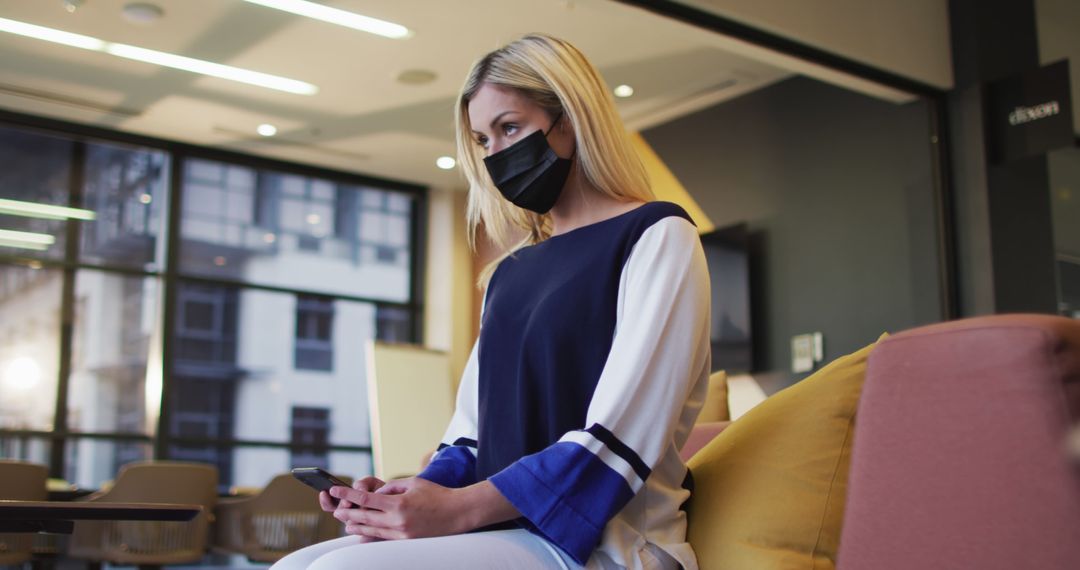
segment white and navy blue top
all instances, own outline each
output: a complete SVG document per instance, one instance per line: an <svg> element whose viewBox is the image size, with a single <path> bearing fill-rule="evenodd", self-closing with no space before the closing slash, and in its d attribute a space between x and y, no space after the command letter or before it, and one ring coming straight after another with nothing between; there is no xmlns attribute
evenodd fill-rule
<svg viewBox="0 0 1080 570"><path fill-rule="evenodd" d="M618 216L562 234L521 249L498 265L487 288L479 338L464 372L452 421L435 458L419 476L448 487L461 487L489 479L523 516L515 523L543 536L583 565L596 551L627 568L651 568L654 550L659 547L688 570L697 569L696 559L686 540L686 519L681 507L689 496L689 472L678 454L702 405L710 367L709 332L709 282L705 259L695 226L682 207L666 202L651 202Z"/></svg>

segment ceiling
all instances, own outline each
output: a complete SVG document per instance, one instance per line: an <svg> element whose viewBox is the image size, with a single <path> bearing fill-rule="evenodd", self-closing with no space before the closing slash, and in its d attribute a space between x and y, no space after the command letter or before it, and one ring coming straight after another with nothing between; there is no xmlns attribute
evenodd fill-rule
<svg viewBox="0 0 1080 570"><path fill-rule="evenodd" d="M452 101L474 59L522 34L538 30L569 39L586 53L611 85L632 85L636 94L617 103L629 127L638 131L772 83L791 74L790 70L727 50L722 36L608 0L326 0L325 4L404 25L414 33L408 39L390 39L236 0L155 0L165 15L153 24L134 24L121 15L127 0L88 0L70 14L61 0L0 0L0 17L314 83L320 91L312 96L290 94L0 32L0 107L152 136L446 188L463 186L459 172L438 170L434 162L440 155L454 155ZM415 69L434 71L436 80L423 85L408 85L396 80L403 71ZM273 123L279 131L272 139L255 134L257 125Z"/></svg>

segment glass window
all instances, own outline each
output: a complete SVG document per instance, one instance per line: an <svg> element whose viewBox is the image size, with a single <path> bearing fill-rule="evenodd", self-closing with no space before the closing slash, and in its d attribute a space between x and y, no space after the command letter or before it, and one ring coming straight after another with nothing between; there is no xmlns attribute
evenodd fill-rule
<svg viewBox="0 0 1080 570"><path fill-rule="evenodd" d="M0 434L0 458L30 462L43 465L47 465L49 461L51 442L46 438L22 435Z"/></svg>
<svg viewBox="0 0 1080 570"><path fill-rule="evenodd" d="M74 145L72 141L35 132L0 127L0 199L11 201L0 212L0 255L13 255L63 259L65 253L66 220L61 216L28 215L28 211L40 205L68 207L73 167Z"/></svg>
<svg viewBox="0 0 1080 570"><path fill-rule="evenodd" d="M410 296L410 268L413 196L401 192L358 187L316 178L261 170L200 159L185 160L181 236L181 269L182 273L226 278L243 282L406 303Z"/></svg>
<svg viewBox="0 0 1080 570"><path fill-rule="evenodd" d="M101 488L104 483L114 480L121 467L132 462L148 460L152 458L151 446L149 442L83 438L73 438L67 440L65 451L67 457L65 462L66 468L64 478L79 488L94 489Z"/></svg>
<svg viewBox="0 0 1080 570"><path fill-rule="evenodd" d="M333 319L334 313L333 300L309 295L298 295L296 305L296 326L294 363L297 369L330 371L333 367Z"/></svg>
<svg viewBox="0 0 1080 570"><path fill-rule="evenodd" d="M323 408L294 406L292 410L292 467L318 467L329 470L328 446L328 437L330 429L330 408Z"/></svg>
<svg viewBox="0 0 1080 570"><path fill-rule="evenodd" d="M96 221L83 223L80 255L83 262L97 264L104 263L136 267L148 270L161 270L164 265L164 248L167 229L167 187L169 165L168 156L160 151L94 143L87 144L83 203L96 213Z"/></svg>
<svg viewBox="0 0 1080 570"><path fill-rule="evenodd" d="M236 446L230 450L232 457L231 462L234 467L229 479L222 479L223 487L263 487L276 475L289 472L293 465L295 456L288 449L282 448L247 446ZM327 463L322 467L332 473L355 480L373 474L373 469L370 454L366 452L335 450L327 454Z"/></svg>
<svg viewBox="0 0 1080 570"><path fill-rule="evenodd" d="M55 411L59 365L61 314L60 308L63 283L63 271L11 265L0 265L0 429L41 430L52 429Z"/></svg>
<svg viewBox="0 0 1080 570"><path fill-rule="evenodd" d="M368 427L365 342L375 336L375 307L370 304L254 289L182 283L176 312L175 351L169 419L173 437L181 438L258 441L291 443L295 434L291 429L294 407L327 409L335 420L326 437L331 445L367 446L370 440ZM225 461L215 452L185 448L190 458L205 461ZM297 365L308 358L329 365L314 369ZM303 356L297 350L312 348L312 356Z"/></svg>
<svg viewBox="0 0 1080 570"><path fill-rule="evenodd" d="M410 342L413 337L411 312L404 309L393 307L379 306L377 310L377 339L384 342L401 343Z"/></svg>
<svg viewBox="0 0 1080 570"><path fill-rule="evenodd" d="M131 276L100 271L82 270L76 274L72 361L68 396L68 425L70 430L101 433L150 433L153 427L148 422L146 379L151 340L158 325L158 303L160 282L157 277ZM156 417L156 410L151 410L151 419Z"/></svg>

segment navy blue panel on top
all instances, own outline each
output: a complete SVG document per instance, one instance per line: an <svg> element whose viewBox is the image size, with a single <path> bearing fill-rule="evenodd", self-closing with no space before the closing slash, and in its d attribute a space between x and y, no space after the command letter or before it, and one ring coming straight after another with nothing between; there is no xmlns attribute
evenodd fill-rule
<svg viewBox="0 0 1080 570"><path fill-rule="evenodd" d="M571 430L584 430L587 410L612 344L616 323L620 280L624 266L642 233L661 219L674 216L693 221L680 206L666 202L650 202L630 212L562 234L522 249L499 265L489 284L479 343L479 408L477 480L486 479L523 457L543 450Z"/></svg>

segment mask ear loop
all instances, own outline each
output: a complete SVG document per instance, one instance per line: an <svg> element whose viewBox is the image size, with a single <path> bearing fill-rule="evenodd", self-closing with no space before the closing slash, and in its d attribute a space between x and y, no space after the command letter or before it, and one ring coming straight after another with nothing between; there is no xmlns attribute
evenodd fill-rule
<svg viewBox="0 0 1080 570"><path fill-rule="evenodd" d="M559 113L556 117L552 124L544 135L546 139L550 132L554 130L555 127L559 122L565 113L561 109ZM572 160L576 157L577 145L575 139L575 144L570 157L568 157L568 160Z"/></svg>
<svg viewBox="0 0 1080 570"><path fill-rule="evenodd" d="M544 134L545 138L552 132L561 119L564 114L561 110L549 128Z"/></svg>

